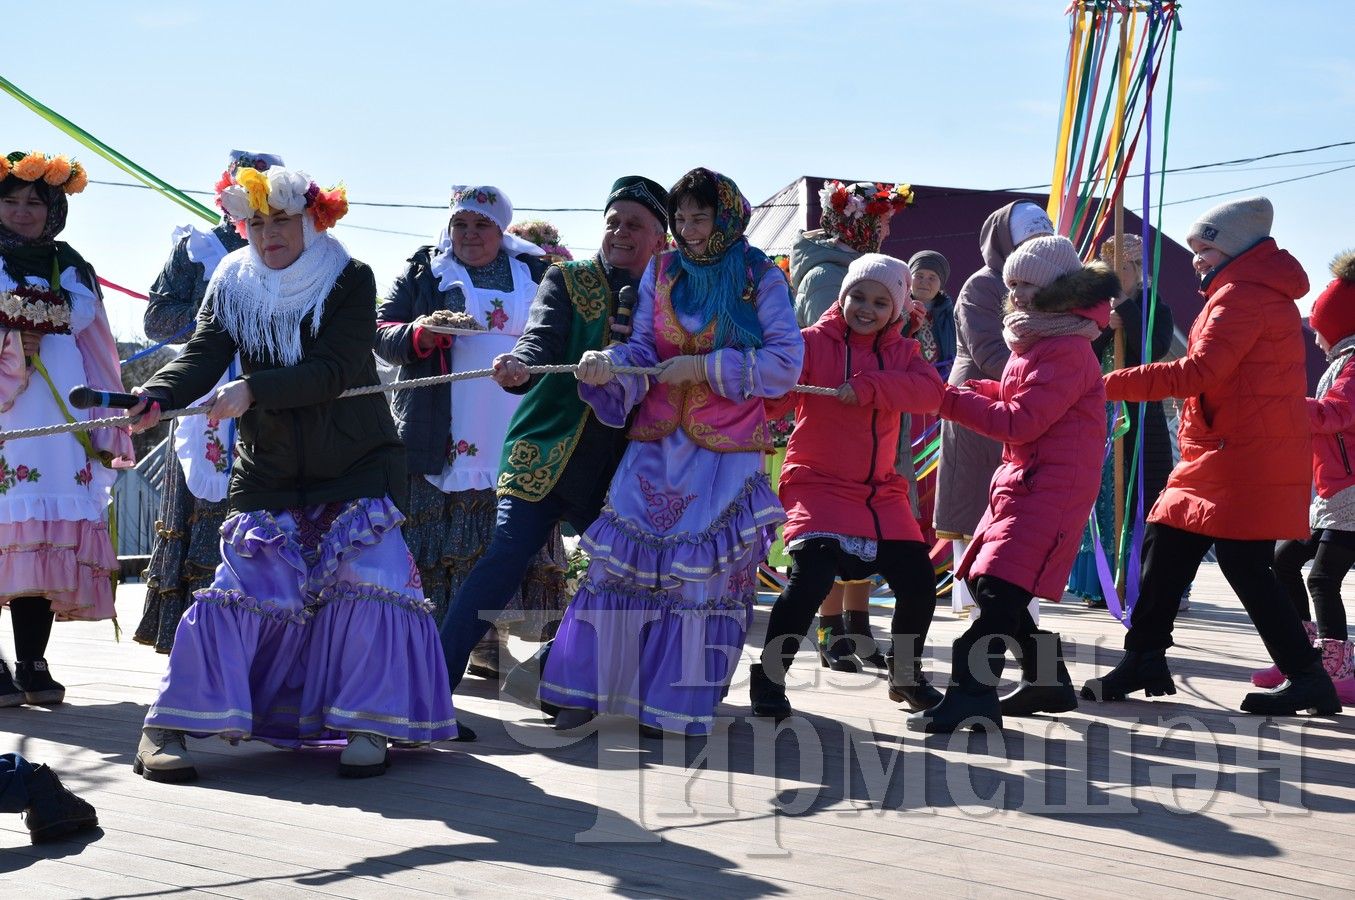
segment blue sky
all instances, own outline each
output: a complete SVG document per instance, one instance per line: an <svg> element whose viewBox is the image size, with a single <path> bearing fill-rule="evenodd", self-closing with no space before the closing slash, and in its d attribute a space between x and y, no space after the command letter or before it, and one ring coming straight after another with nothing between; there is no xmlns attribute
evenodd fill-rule
<svg viewBox="0 0 1355 900"><path fill-rule="evenodd" d="M354 201L443 203L453 182L500 186L519 207L597 207L615 176L639 172L667 184L697 164L723 171L756 203L804 173L978 188L1039 184L1050 181L1067 35L1064 0L937 2L654 0L573 0L553 3L369 2L208 3L143 0L133 5L67 0L57 31L28 29L7 39L0 74L170 182L185 188L211 189L231 147L277 152L325 185L343 179ZM1196 0L1183 6L1168 164L1186 166L1355 139L1355 60L1346 3ZM190 217L151 192L93 184L75 199L65 235L107 278L144 292L165 260L172 228ZM1261 190L1276 204L1275 236L1306 266L1316 291L1327 282L1327 260L1355 242L1350 214L1355 168ZM434 236L445 216L439 211L355 209L334 232L388 284L413 249ZM1355 164L1355 145L1256 164L1167 177L1166 200L1177 201ZM0 95L0 130L8 147L78 155L98 180L129 179L6 96ZM546 213L574 248L596 248L601 216L590 213ZM1170 205L1163 218L1167 233L1180 238L1194 218L1220 199ZM109 307L120 337L139 335L140 304L110 293Z"/></svg>

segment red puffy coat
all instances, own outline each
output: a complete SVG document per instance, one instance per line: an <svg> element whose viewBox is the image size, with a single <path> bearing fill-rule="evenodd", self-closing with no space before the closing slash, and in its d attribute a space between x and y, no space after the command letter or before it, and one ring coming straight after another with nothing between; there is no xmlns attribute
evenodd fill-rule
<svg viewBox="0 0 1355 900"><path fill-rule="evenodd" d="M1221 267L1205 287L1206 304L1190 328L1186 355L1182 359L1114 371L1104 377L1110 400L1152 401L1170 397L1184 398L1178 431L1181 459L1146 519L1214 538L1245 540L1297 539L1309 536L1307 512L1311 480L1311 439L1305 401L1307 389L1302 324L1294 300L1308 292L1308 279L1299 263L1269 238Z"/></svg>
<svg viewBox="0 0 1355 900"><path fill-rule="evenodd" d="M798 393L766 402L768 418L779 418L794 406L797 422L788 445L780 483L780 497L788 516L783 535L788 542L806 531L823 531L882 540L922 541L921 531L911 511L907 480L894 470L902 412L935 413L945 386L933 367L922 359L918 342L889 327L873 335L859 335L849 329L836 302L812 325L802 330L805 346L800 384L836 387L848 382L857 396L857 405L844 404L835 397Z"/></svg>
<svg viewBox="0 0 1355 900"><path fill-rule="evenodd" d="M1339 373L1320 399L1307 398L1306 405L1313 434L1313 479L1317 494L1324 498L1329 498L1355 484L1351 453L1355 451L1355 355L1346 352Z"/></svg>
<svg viewBox="0 0 1355 900"><path fill-rule="evenodd" d="M1000 382L984 380L966 382L971 392L948 387L940 409L941 416L1003 443L1002 460L991 481L989 502L955 577L968 580L981 575L995 576L1030 591L1035 597L1061 598L1099 489L1106 436L1105 396L1098 361L1086 336L1045 337L1024 353L1010 356Z"/></svg>

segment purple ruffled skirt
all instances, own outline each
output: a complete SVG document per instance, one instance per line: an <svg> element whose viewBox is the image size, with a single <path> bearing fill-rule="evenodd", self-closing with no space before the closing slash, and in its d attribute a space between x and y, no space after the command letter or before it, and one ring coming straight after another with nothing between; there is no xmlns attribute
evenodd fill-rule
<svg viewBox="0 0 1355 900"><path fill-rule="evenodd" d="M592 557L579 591L565 614L543 672L540 699L559 706L629 716L663 731L707 734L736 669L752 614L758 566L765 556L785 515L762 470L760 453L719 454L699 448L679 433L660 442L632 443L616 474L603 512L581 539L581 547Z"/></svg>
<svg viewBox="0 0 1355 900"><path fill-rule="evenodd" d="M349 731L372 732L400 742L423 743L453 738L457 732L444 659L429 604L424 598L417 569L400 532L402 516L389 499L361 499L344 504L283 511L238 513L222 526L222 560L210 587L199 591L180 622L159 695L146 717L146 726L233 739L254 739L285 747L342 740Z"/></svg>

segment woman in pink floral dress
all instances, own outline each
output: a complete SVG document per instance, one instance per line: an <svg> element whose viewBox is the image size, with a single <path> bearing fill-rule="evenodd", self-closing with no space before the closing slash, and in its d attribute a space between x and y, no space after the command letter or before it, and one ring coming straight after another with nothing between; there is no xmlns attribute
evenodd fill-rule
<svg viewBox="0 0 1355 900"><path fill-rule="evenodd" d="M49 674L45 654L53 619L102 620L115 616L110 575L118 565L106 523L115 468L132 465L131 437L123 429L99 429L83 434L60 434L0 443L0 604L9 606L15 635L16 667L14 675L0 662L0 706L62 703L66 689ZM18 151L0 159L0 394L0 431L55 424L68 417L93 418L113 414L106 410L70 411L64 401L70 388L84 384L107 390L121 390L118 356L92 268L67 243L55 240L67 221L67 195L82 190L87 178L82 168L63 157Z"/></svg>

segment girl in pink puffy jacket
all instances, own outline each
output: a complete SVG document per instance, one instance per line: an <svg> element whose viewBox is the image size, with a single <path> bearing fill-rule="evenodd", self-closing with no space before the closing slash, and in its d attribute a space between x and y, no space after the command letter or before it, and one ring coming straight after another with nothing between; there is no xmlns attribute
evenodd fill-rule
<svg viewBox="0 0 1355 900"><path fill-rule="evenodd" d="M936 603L934 572L909 500L907 479L894 469L902 412L935 413L944 387L933 367L922 358L918 342L902 335L899 323L909 305L911 272L901 260L868 252L851 263L837 301L803 332L805 350L799 383L838 389L835 396L799 393L766 402L770 419L796 408L797 425L789 443L780 481L780 498L788 516L783 535L793 562L788 584L773 607L759 664L752 665L750 687L753 715L783 718L793 713L785 692L785 675L821 601L837 577L857 579L880 573L895 594L894 641L888 660L891 699L918 710L932 706L942 698L923 676L920 658Z"/></svg>
<svg viewBox="0 0 1355 900"><path fill-rule="evenodd" d="M1108 323L1111 299L1120 292L1117 277L1101 262L1084 267L1071 241L1061 236L1037 237L1019 246L1005 261L1002 275L1009 290L1003 324L1004 339L1012 351L1000 381L971 380L961 388L948 386L940 408L940 416L1003 443L1002 462L992 478L988 506L955 576L966 580L981 613L952 647L952 681L940 705L909 717L909 730L948 733L964 726L1001 728L1002 716L1067 711L1078 706L1057 634L1037 629L1027 607L1033 596L1061 596L1098 490L1106 437L1105 396L1099 363L1090 345ZM1019 688L999 702L996 689L1006 648L997 641L1013 642L1022 663Z"/></svg>
<svg viewBox="0 0 1355 900"><path fill-rule="evenodd" d="M1318 346L1326 353L1329 365L1307 407L1313 434L1313 470L1315 490L1309 513L1312 532L1308 539L1281 541L1276 548L1274 568L1277 577L1298 612L1311 641L1321 649L1323 666L1334 683L1340 703L1355 704L1355 666L1341 594L1342 581L1355 563L1355 465L1351 462L1355 447L1355 251L1340 255L1332 264L1334 279L1316 299L1309 318ZM1276 665L1253 673L1252 683L1261 688L1276 688L1287 678ZM1313 564L1305 587L1301 567L1311 560ZM1309 602L1309 593L1316 611L1316 623Z"/></svg>

